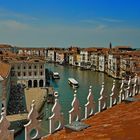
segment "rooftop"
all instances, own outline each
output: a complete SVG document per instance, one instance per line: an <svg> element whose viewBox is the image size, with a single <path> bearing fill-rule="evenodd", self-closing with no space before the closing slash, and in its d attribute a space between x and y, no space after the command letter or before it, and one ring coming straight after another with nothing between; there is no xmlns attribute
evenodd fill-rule
<svg viewBox="0 0 140 140"><path fill-rule="evenodd" d="M0 44L0 48L12 48L12 46L7 44Z"/></svg>
<svg viewBox="0 0 140 140"><path fill-rule="evenodd" d="M10 72L10 70L11 66L9 64L5 63L4 63L0 61L0 74L2 78L6 78Z"/></svg>
<svg viewBox="0 0 140 140"><path fill-rule="evenodd" d="M84 131L74 132L68 133L65 129L57 132L53 134L48 137L43 139L44 140L76 140L74 139L83 140L123 140L127 139L134 140L139 140L140 138L140 101L137 101L129 103L124 103L124 102L115 106L96 115L84 121L84 123L85 123L91 126L86 129L82 130ZM140 95L139 95L136 97L140 99Z"/></svg>

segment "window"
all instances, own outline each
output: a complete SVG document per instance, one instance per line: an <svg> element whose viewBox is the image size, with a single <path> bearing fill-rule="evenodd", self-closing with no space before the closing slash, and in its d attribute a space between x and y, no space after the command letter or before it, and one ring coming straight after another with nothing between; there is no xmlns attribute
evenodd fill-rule
<svg viewBox="0 0 140 140"><path fill-rule="evenodd" d="M18 66L18 69L20 69L20 66Z"/></svg>
<svg viewBox="0 0 140 140"><path fill-rule="evenodd" d="M85 54L83 54L83 62L85 59Z"/></svg>
<svg viewBox="0 0 140 140"><path fill-rule="evenodd" d="M14 70L14 66L10 69Z"/></svg>
<svg viewBox="0 0 140 140"><path fill-rule="evenodd" d="M19 71L18 74L19 77L21 75Z"/></svg>
<svg viewBox="0 0 140 140"><path fill-rule="evenodd" d="M23 72L23 76L26 76L26 72Z"/></svg>
<svg viewBox="0 0 140 140"><path fill-rule="evenodd" d="M36 69L37 68L35 64L34 69Z"/></svg>
<svg viewBox="0 0 140 140"><path fill-rule="evenodd" d="M43 67L41 64L40 68L42 69Z"/></svg>
<svg viewBox="0 0 140 140"><path fill-rule="evenodd" d="M15 72L13 70L11 73L11 76L15 76Z"/></svg>
<svg viewBox="0 0 140 140"><path fill-rule="evenodd" d="M43 72L40 72L40 75L43 75Z"/></svg>
<svg viewBox="0 0 140 140"><path fill-rule="evenodd" d="M26 69L25 65L23 68Z"/></svg>
<svg viewBox="0 0 140 140"><path fill-rule="evenodd" d="M31 66L29 66L29 69L31 69Z"/></svg>
<svg viewBox="0 0 140 140"><path fill-rule="evenodd" d="M31 74L33 73L29 72L29 76L33 75Z"/></svg>
<svg viewBox="0 0 140 140"><path fill-rule="evenodd" d="M35 77L37 74L37 72L34 72Z"/></svg>

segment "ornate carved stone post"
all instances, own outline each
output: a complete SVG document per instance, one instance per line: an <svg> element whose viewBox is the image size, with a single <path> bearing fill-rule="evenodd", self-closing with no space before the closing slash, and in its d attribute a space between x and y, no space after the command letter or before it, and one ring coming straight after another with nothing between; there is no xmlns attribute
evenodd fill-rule
<svg viewBox="0 0 140 140"><path fill-rule="evenodd" d="M128 98L130 96L130 92L131 80L131 76L129 76L129 81L128 79L127 87L125 93L125 98Z"/></svg>
<svg viewBox="0 0 140 140"><path fill-rule="evenodd" d="M119 98L119 103L123 102L121 101L125 99L125 92L124 83L124 79L122 79L122 82L120 87Z"/></svg>
<svg viewBox="0 0 140 140"><path fill-rule="evenodd" d="M91 90L92 86L90 86L89 93L87 97L87 103L85 105L85 119L86 119L93 114L94 114L95 109L95 105L94 98L92 92L92 88Z"/></svg>
<svg viewBox="0 0 140 140"><path fill-rule="evenodd" d="M79 105L79 101L78 101L76 93L74 94L74 98L71 105L72 107L72 108L69 112L69 121L70 125L73 121L77 121L80 120L80 109L81 109ZM75 90L75 92L76 92L76 91ZM75 120L75 118L76 118L76 119Z"/></svg>
<svg viewBox="0 0 140 140"><path fill-rule="evenodd" d="M134 90L136 90L132 92L136 94L135 95L139 94L140 90L140 79L139 81L138 77L136 73L135 79Z"/></svg>
<svg viewBox="0 0 140 140"><path fill-rule="evenodd" d="M136 74L134 78L133 89L132 96L135 96L136 94L136 88L137 84L136 86L137 82L137 77Z"/></svg>
<svg viewBox="0 0 140 140"><path fill-rule="evenodd" d="M105 109L107 108L107 97L104 93L104 83L102 83L102 87L100 93L100 98L98 100L99 105L98 106L98 112L100 112Z"/></svg>
<svg viewBox="0 0 140 140"><path fill-rule="evenodd" d="M40 135L40 120L37 119L39 115L38 114L37 110L35 108L35 101L33 100L32 102L31 109L28 115L29 122L25 125L24 124L25 130L25 140L31 140L37 138L41 137L40 136L39 133Z"/></svg>
<svg viewBox="0 0 140 140"><path fill-rule="evenodd" d="M6 118L6 115L4 110L6 109L2 108L2 110L3 110L1 114L0 125L0 140L14 140L14 130L9 130L8 128L10 127L10 123L9 122Z"/></svg>
<svg viewBox="0 0 140 140"><path fill-rule="evenodd" d="M52 111L53 115L50 117L49 118L49 133L51 134L56 131L63 128L64 124L63 112L62 114L61 111L61 107L59 103L58 97L58 93L56 91L54 95L55 95L55 103L52 109ZM57 127L55 126L57 122L59 123Z"/></svg>
<svg viewBox="0 0 140 140"><path fill-rule="evenodd" d="M110 107L111 107L116 104L117 104L118 94L115 89L115 80L113 80L113 85L111 90L110 99Z"/></svg>

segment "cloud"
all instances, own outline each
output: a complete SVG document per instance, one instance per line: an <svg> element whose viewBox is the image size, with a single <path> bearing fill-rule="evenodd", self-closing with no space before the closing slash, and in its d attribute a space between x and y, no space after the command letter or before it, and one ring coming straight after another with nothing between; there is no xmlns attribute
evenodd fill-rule
<svg viewBox="0 0 140 140"><path fill-rule="evenodd" d="M97 20L87 19L83 19L85 20L80 20L81 23L90 24L91 25L93 30L102 30L106 28L107 26L105 23ZM87 27L88 27L88 26L87 25ZM90 26L90 28L91 28L91 27Z"/></svg>
<svg viewBox="0 0 140 140"><path fill-rule="evenodd" d="M98 25L98 27L97 25L95 29L98 30L102 30L107 28L107 25L101 24Z"/></svg>
<svg viewBox="0 0 140 140"><path fill-rule="evenodd" d="M25 24L15 20L0 20L0 28L2 28L7 30L11 29L9 30L24 30L29 28L29 25Z"/></svg>
<svg viewBox="0 0 140 140"><path fill-rule="evenodd" d="M95 24L99 23L99 21L90 19L84 19L79 21L82 23Z"/></svg>
<svg viewBox="0 0 140 140"><path fill-rule="evenodd" d="M100 18L100 20L108 22L117 23L124 22L124 20L117 19L107 18Z"/></svg>
<svg viewBox="0 0 140 140"><path fill-rule="evenodd" d="M25 20L38 20L38 18L36 17L31 16L19 13L18 13L11 11L10 11L6 9L0 8L0 18L3 19L1 18L8 19L12 19Z"/></svg>

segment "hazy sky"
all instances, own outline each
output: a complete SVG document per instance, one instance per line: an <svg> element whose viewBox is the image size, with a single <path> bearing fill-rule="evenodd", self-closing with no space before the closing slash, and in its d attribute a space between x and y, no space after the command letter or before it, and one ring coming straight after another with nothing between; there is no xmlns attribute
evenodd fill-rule
<svg viewBox="0 0 140 140"><path fill-rule="evenodd" d="M112 42L113 46L118 45L128 45L136 48L140 48L140 0L0 0L0 43L6 43L22 47L68 47L71 45L76 45L82 47L108 47L110 42Z"/></svg>

